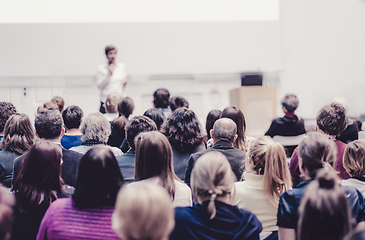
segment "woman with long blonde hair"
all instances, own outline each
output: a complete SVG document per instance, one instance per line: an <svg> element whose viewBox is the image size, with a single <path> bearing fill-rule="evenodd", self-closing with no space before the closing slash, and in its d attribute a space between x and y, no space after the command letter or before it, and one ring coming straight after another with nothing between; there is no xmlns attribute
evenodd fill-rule
<svg viewBox="0 0 365 240"><path fill-rule="evenodd" d="M245 167L246 171L242 174L245 181L235 183L236 191L234 203L240 208L246 209L254 213L262 223L263 231L260 236L262 240L269 236L271 240L277 238L278 227L276 225L277 211L280 195L287 190L291 188L292 184L289 169L286 160L285 150L282 145L273 141L270 137L266 136L257 138L251 143L249 152L245 162Z"/></svg>

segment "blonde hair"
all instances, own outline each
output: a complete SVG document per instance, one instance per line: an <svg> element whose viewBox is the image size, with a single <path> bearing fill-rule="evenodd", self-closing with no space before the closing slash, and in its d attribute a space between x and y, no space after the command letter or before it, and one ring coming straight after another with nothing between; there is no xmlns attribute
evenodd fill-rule
<svg viewBox="0 0 365 240"><path fill-rule="evenodd" d="M291 177L288 166L286 162L286 158L285 151L282 145L278 143L273 141L270 137L264 136L256 139L250 144L249 158L251 158L253 162L254 167L253 167L257 174L264 176L264 190L268 197L269 202L276 206L277 206L281 194L287 190L288 190L292 187Z"/></svg>
<svg viewBox="0 0 365 240"><path fill-rule="evenodd" d="M117 198L115 210L112 219L112 227L116 232L120 238L130 240L167 240L174 226L174 212L170 198L165 189L159 186L146 183L136 182L122 188L119 193Z"/></svg>
<svg viewBox="0 0 365 240"><path fill-rule="evenodd" d="M198 159L192 171L191 182L191 186L193 194L193 199L194 203L202 204L203 199L210 197L210 201L208 205L208 212L210 215L210 219L214 218L216 214L215 200L217 196L221 196L230 195L233 191L236 178L226 157L222 153L215 151L207 152ZM230 198L233 199L233 196Z"/></svg>
<svg viewBox="0 0 365 240"><path fill-rule="evenodd" d="M359 140L355 140L355 141L348 143L345 149L343 157L343 165L347 173L352 177L357 178L361 178L365 176L365 141Z"/></svg>
<svg viewBox="0 0 365 240"><path fill-rule="evenodd" d="M118 103L122 100L122 96L118 93L116 92L110 93L107 97L105 104L105 108L107 113L118 113L117 106L118 108Z"/></svg>

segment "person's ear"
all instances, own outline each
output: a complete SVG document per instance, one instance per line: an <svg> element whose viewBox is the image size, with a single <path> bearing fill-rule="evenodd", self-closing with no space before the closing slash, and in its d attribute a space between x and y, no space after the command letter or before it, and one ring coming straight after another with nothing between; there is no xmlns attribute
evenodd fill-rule
<svg viewBox="0 0 365 240"><path fill-rule="evenodd" d="M62 137L65 133L65 128L63 126L61 130L60 137Z"/></svg>
<svg viewBox="0 0 365 240"><path fill-rule="evenodd" d="M238 134L235 134L235 135L232 142L230 143L233 143L237 140L238 136Z"/></svg>
<svg viewBox="0 0 365 240"><path fill-rule="evenodd" d="M40 138L36 130L35 133L35 134L37 138Z"/></svg>
<svg viewBox="0 0 365 240"><path fill-rule="evenodd" d="M213 139L213 129L211 129L210 131L210 135Z"/></svg>

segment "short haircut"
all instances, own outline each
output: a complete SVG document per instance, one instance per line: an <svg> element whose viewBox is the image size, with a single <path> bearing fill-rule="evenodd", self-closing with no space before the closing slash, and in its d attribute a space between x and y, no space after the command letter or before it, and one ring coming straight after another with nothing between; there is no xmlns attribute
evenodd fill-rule
<svg viewBox="0 0 365 240"><path fill-rule="evenodd" d="M237 131L237 127L234 121L228 118L220 118L215 122L213 126L213 130L212 135L217 139L224 139L230 142L232 142L233 141Z"/></svg>
<svg viewBox="0 0 365 240"><path fill-rule="evenodd" d="M131 149L135 150L135 146L134 142L135 138L139 133L144 132L153 131L157 131L157 127L155 123L149 118L145 116L135 116L128 124L125 128L127 140Z"/></svg>
<svg viewBox="0 0 365 240"><path fill-rule="evenodd" d="M296 95L294 94L286 94L281 101L282 106L289 112L294 112L297 108L299 104L299 101Z"/></svg>
<svg viewBox="0 0 365 240"><path fill-rule="evenodd" d="M324 132L325 133L331 135L337 135L343 131L346 127L346 116L345 109L341 104L337 103L333 103L331 104L323 107L319 112L316 120L318 128Z"/></svg>
<svg viewBox="0 0 365 240"><path fill-rule="evenodd" d="M220 118L221 112L220 110L216 109L215 110L211 110L208 114L206 120L206 130L208 138L209 139L211 138L210 131L213 127L214 124L216 120Z"/></svg>
<svg viewBox="0 0 365 240"><path fill-rule="evenodd" d="M132 98L128 97L124 97L118 104L118 106L117 108L120 115L123 115L128 119L131 114L133 113L134 107L134 102Z"/></svg>
<svg viewBox="0 0 365 240"><path fill-rule="evenodd" d="M169 196L163 188L159 186L150 184L143 182L136 182L121 189L117 198L115 210L112 217L112 228L116 231L117 235L123 239L130 240L156 240L167 239L173 229L175 221L174 212Z"/></svg>
<svg viewBox="0 0 365 240"><path fill-rule="evenodd" d="M105 55L106 55L111 51L115 49L116 51L116 47L112 45L107 45L105 48Z"/></svg>
<svg viewBox="0 0 365 240"><path fill-rule="evenodd" d="M36 132L40 138L50 139L50 140L58 138L60 136L63 126L63 120L61 114L58 110L54 109L43 109L38 112L35 118L35 126Z"/></svg>
<svg viewBox="0 0 365 240"><path fill-rule="evenodd" d="M112 125L114 130L117 134L121 136L125 136L125 127L128 123L128 120L123 116L121 116L117 118L112 121Z"/></svg>
<svg viewBox="0 0 365 240"><path fill-rule="evenodd" d="M62 112L63 121L67 129L78 129L80 126L84 114L81 108L77 106L73 105L68 107Z"/></svg>
<svg viewBox="0 0 365 240"><path fill-rule="evenodd" d="M4 131L4 127L6 122L9 118L9 117L17 112L16 108L15 107L12 103L8 102L0 102L0 132L2 132Z"/></svg>
<svg viewBox="0 0 365 240"><path fill-rule="evenodd" d="M13 212L14 198L13 194L9 192L9 190L2 186L0 186L0 239L6 240L10 239L11 235L12 226L13 220Z"/></svg>
<svg viewBox="0 0 365 240"><path fill-rule="evenodd" d="M169 105L172 111L174 111L178 108L183 107L189 108L189 104L187 100L184 98L180 96L174 96L176 97L171 97L170 100Z"/></svg>
<svg viewBox="0 0 365 240"><path fill-rule="evenodd" d="M77 208L99 208L107 206L114 206L118 192L124 182L124 180L115 157L110 148L110 147L102 145L97 145L93 147L81 158L78 169L78 174L76 184L75 191L72 197Z"/></svg>
<svg viewBox="0 0 365 240"><path fill-rule="evenodd" d="M156 108L167 108L169 106L169 102L170 94L168 90L164 88L160 88L156 90L153 95L154 98L153 103Z"/></svg>
<svg viewBox="0 0 365 240"><path fill-rule="evenodd" d="M93 141L98 141L106 144L111 133L111 128L110 124L103 114L99 112L96 113L92 113L87 116L83 121L80 127L80 131L82 134L81 140L84 142L92 140Z"/></svg>
<svg viewBox="0 0 365 240"><path fill-rule="evenodd" d="M37 113L38 113L43 110L59 110L59 108L57 104L53 102L46 102L44 103L40 106L37 108Z"/></svg>
<svg viewBox="0 0 365 240"><path fill-rule="evenodd" d="M63 98L59 96L56 96L52 98L51 101L52 102L58 105L58 108L61 113L62 113L64 106L65 105L64 100Z"/></svg>
<svg viewBox="0 0 365 240"><path fill-rule="evenodd" d="M348 143L346 146L343 157L343 165L346 171L351 177L360 179L364 177L365 177L365 141L361 140L355 140L355 141Z"/></svg>
<svg viewBox="0 0 365 240"><path fill-rule="evenodd" d="M245 118L243 112L235 106L231 106L226 108L222 111L220 118L227 118L231 119L236 123L237 129L237 140L233 143L234 147L235 147L241 150L246 151L247 149L245 136L246 126Z"/></svg>
<svg viewBox="0 0 365 240"><path fill-rule="evenodd" d="M118 113L118 108L117 110L118 104L121 101L122 97L119 93L115 92L114 92L110 94L109 94L105 102L105 108L107 113Z"/></svg>
<svg viewBox="0 0 365 240"><path fill-rule="evenodd" d="M164 116L161 111L155 108L151 108L151 109L146 110L143 115L150 118L151 119L156 123L158 130L159 130L164 122Z"/></svg>

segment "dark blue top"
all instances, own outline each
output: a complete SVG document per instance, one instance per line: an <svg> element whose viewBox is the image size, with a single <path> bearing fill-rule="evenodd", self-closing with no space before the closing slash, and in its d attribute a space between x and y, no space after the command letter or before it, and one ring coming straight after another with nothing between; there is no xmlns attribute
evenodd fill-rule
<svg viewBox="0 0 365 240"><path fill-rule="evenodd" d="M82 140L81 139L82 135L63 135L63 137L61 139L61 144L65 149L69 149L75 146L80 146L82 144Z"/></svg>
<svg viewBox="0 0 365 240"><path fill-rule="evenodd" d="M135 150L129 150L129 151L122 155L116 157L119 167L125 182L128 183L130 183L134 181L135 173Z"/></svg>
<svg viewBox="0 0 365 240"><path fill-rule="evenodd" d="M240 209L236 206L229 205L216 200L215 203L217 212L215 217L211 220L207 210L208 201L203 202L203 204L196 204L192 207L177 207L175 210L175 227L170 237L171 240L191 240L195 239L199 240L210 239L220 239L224 240L233 239L259 239L259 234L262 230L262 225L254 214L244 209Z"/></svg>
<svg viewBox="0 0 365 240"><path fill-rule="evenodd" d="M285 228L296 229L298 221L299 216L298 211L300 204L306 188L311 181L312 180L306 180L301 182L294 188L285 192L281 195L278 209L277 218L277 226ZM352 217L358 222L365 220L365 204L364 199L362 195L359 191L352 187L341 186L345 193L348 201L349 207L352 213Z"/></svg>

